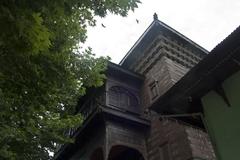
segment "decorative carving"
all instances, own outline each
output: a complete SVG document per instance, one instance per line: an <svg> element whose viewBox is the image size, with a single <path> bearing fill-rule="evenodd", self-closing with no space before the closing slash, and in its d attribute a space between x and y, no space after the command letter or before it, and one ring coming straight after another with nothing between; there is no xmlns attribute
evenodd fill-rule
<svg viewBox="0 0 240 160"><path fill-rule="evenodd" d="M154 18L154 20L158 20L158 16L155 12L153 16Z"/></svg>

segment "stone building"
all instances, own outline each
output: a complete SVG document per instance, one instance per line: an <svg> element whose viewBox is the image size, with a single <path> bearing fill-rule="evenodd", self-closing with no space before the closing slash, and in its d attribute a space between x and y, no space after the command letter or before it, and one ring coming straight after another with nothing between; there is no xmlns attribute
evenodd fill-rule
<svg viewBox="0 0 240 160"><path fill-rule="evenodd" d="M157 16L155 13L154 20L122 60L119 65L117 64L109 63L106 73L107 78L104 86L96 89L89 89L88 94L80 99L77 110L84 115L84 122L81 127L70 130L68 134L76 139L75 144L66 144L62 146L55 155L55 160L159 160L177 160L206 159L211 160L216 159L213 149L200 114L200 110L191 109L191 113L197 114L181 114L186 112L180 105L170 112L167 108L159 106L162 109L157 113L149 109L158 105L158 100L163 97L166 97L165 93L208 53L206 50L164 23L158 20ZM195 102L189 97L185 100L189 102Z"/></svg>

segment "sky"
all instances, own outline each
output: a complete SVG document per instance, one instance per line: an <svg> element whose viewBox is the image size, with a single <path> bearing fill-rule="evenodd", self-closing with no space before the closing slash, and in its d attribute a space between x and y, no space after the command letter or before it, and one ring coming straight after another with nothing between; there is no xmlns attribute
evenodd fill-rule
<svg viewBox="0 0 240 160"><path fill-rule="evenodd" d="M88 27L88 38L84 46L85 47L90 46L95 54L98 56L110 56L112 62L119 63L124 56L150 24L153 20L153 15L156 11L158 15L158 19L162 21L189 38L204 48L210 51L234 30L240 25L240 0L141 0L142 3L139 6L134 12L129 12L128 17L123 17L109 14L104 18L97 18L97 25L94 27Z"/></svg>

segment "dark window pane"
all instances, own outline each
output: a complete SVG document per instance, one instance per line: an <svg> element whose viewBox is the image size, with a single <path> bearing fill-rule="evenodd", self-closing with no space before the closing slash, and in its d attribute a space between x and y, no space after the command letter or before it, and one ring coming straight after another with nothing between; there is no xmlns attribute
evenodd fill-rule
<svg viewBox="0 0 240 160"><path fill-rule="evenodd" d="M149 85L151 96L152 101L154 99L158 96L158 88L156 82L153 82L153 83Z"/></svg>

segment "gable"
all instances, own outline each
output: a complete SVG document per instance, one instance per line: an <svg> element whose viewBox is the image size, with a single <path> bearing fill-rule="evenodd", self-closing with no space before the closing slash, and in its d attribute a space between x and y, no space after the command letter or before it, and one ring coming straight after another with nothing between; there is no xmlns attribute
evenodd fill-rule
<svg viewBox="0 0 240 160"><path fill-rule="evenodd" d="M120 65L125 68L129 68L132 63L139 57L144 57L142 56L146 51L160 35L166 35L164 36L170 37L176 41L180 44L197 54L204 56L209 52L188 38L172 28L166 24L162 22L157 19L155 19L141 36L136 42L133 46L128 52L122 60L121 59Z"/></svg>

